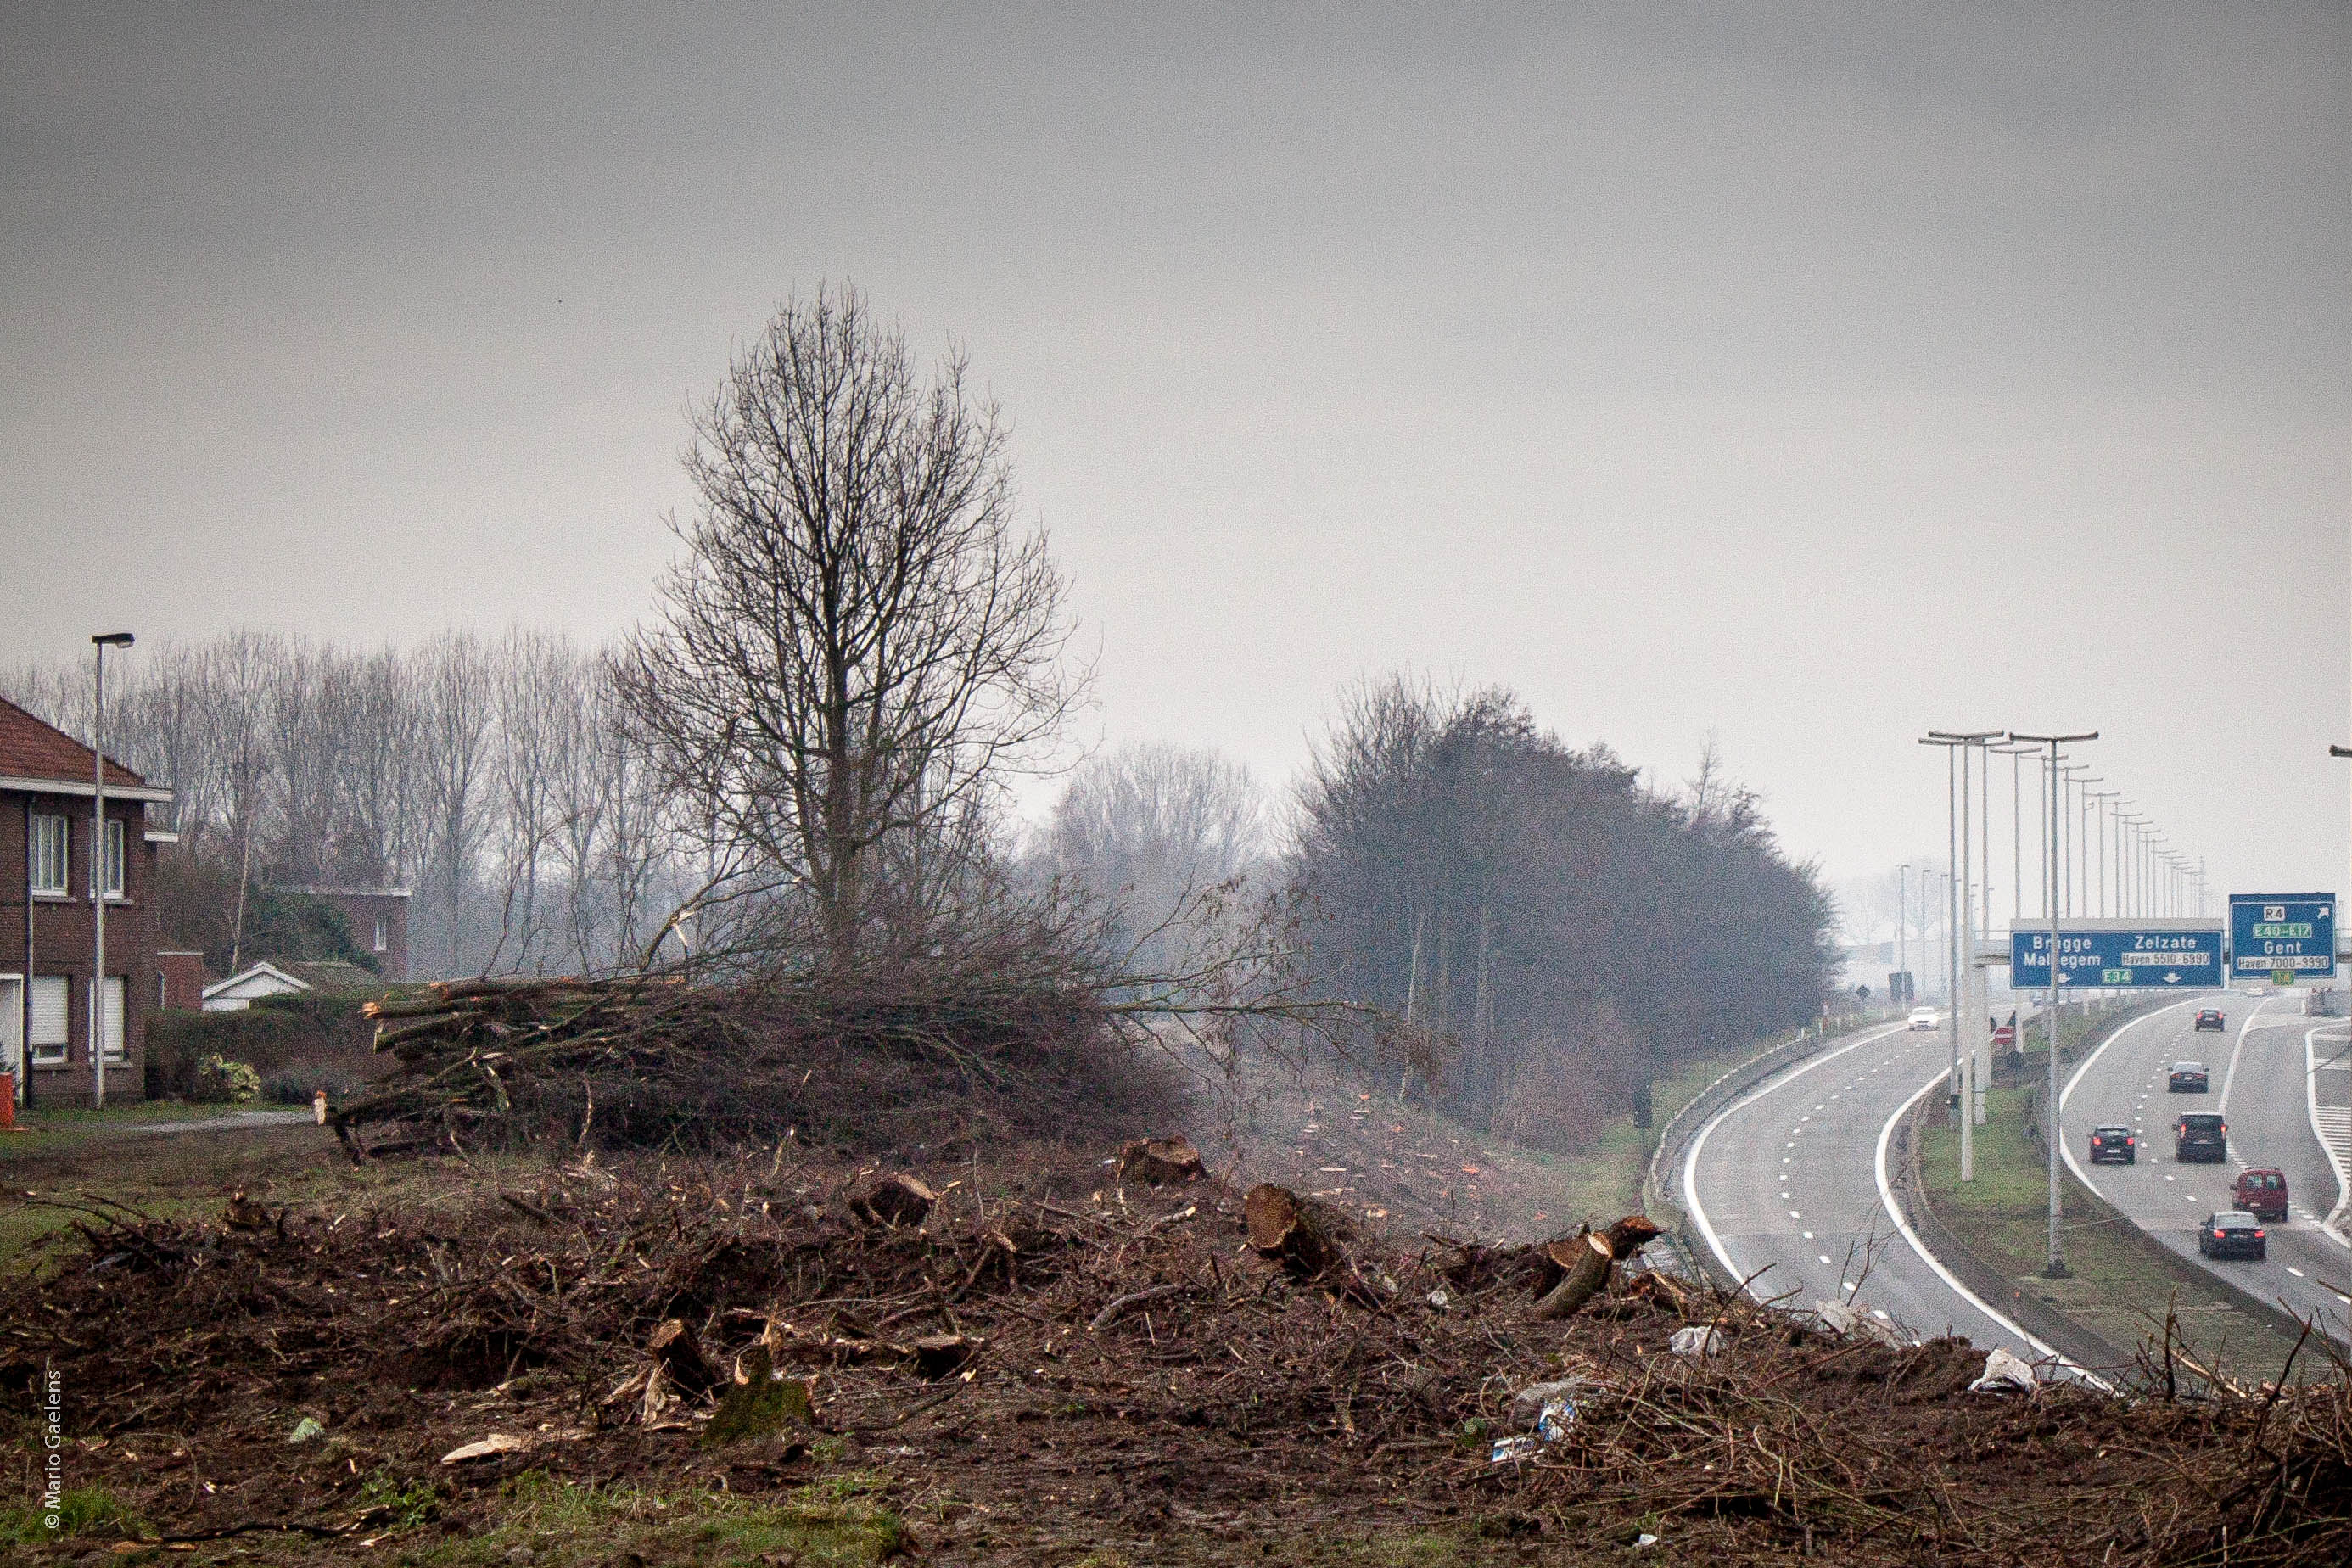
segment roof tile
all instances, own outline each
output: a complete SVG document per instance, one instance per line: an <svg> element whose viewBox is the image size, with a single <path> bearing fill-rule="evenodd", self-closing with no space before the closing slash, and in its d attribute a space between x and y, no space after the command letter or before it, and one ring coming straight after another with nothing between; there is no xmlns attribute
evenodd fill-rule
<svg viewBox="0 0 2352 1568"><path fill-rule="evenodd" d="M89 747L5 700L0 700L0 776L88 784L92 775L92 752ZM107 763L107 783L131 787L143 787L145 780L110 758Z"/></svg>

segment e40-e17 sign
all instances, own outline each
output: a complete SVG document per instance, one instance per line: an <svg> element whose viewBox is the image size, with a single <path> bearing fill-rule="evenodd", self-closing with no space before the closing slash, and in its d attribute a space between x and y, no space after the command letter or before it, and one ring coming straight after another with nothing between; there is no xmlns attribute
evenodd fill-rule
<svg viewBox="0 0 2352 1568"><path fill-rule="evenodd" d="M2060 987L2184 989L2223 985L2222 933L2217 929L2192 931L2067 930L2062 926L2058 935ZM2012 931L2011 986L2019 990L2050 986L2050 931L2020 930Z"/></svg>
<svg viewBox="0 0 2352 1568"><path fill-rule="evenodd" d="M2336 972L2335 897L2325 893L2232 895L2230 900L2231 967L2233 976L2245 979L2273 979L2284 973L2295 979L2332 977Z"/></svg>

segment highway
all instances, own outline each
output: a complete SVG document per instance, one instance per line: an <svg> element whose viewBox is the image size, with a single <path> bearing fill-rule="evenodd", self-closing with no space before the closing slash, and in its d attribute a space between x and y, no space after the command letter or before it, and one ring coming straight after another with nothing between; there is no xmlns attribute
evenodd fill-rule
<svg viewBox="0 0 2352 1568"><path fill-rule="evenodd" d="M1923 1092L1941 1093L1948 1068L1949 1047L1945 1032L1909 1031L1899 1022L1867 1030L1768 1079L1701 1126L1684 1162L1683 1192L1694 1223L1719 1262L1760 1298L1788 1297L1790 1307L1808 1308L1819 1300L1850 1300L1916 1339L1954 1332L1986 1349L1999 1345L2030 1360L2049 1357L2051 1349L1969 1294L1906 1233L1891 1205L1885 1173L1891 1126ZM1872 1254L1867 1276L1854 1291L1865 1253Z"/></svg>
<svg viewBox="0 0 2352 1568"><path fill-rule="evenodd" d="M2352 1249L2321 1225L2340 1199L2337 1175L2319 1139L2306 1090L2311 1062L2343 1051L2344 1021L2305 1017L2295 993L2267 996L2207 992L2133 1020L2075 1069L2063 1091L2065 1157L2077 1177L2164 1246L2262 1298L2314 1321L2339 1340L2347 1338ZM2234 1206L2231 1191L2238 1173L2251 1165L2276 1167L2287 1175L2292 1208L2287 1222L2268 1224L2268 1258L2205 1260L2198 1253L2196 1227L2208 1213ZM2219 1111L2227 1119L2229 1159L2220 1163L2177 1163L2173 1158L2172 1119L2183 1110ZM2086 1156L2088 1131L2099 1123L2128 1123L2139 1136L2137 1163L2091 1165ZM2201 1095L2167 1092L2168 1068L2176 1059L2203 1060L2210 1070L2210 1091ZM2193 1030L2194 1014L2205 1005L2221 1008L2227 1026L2221 1032Z"/></svg>

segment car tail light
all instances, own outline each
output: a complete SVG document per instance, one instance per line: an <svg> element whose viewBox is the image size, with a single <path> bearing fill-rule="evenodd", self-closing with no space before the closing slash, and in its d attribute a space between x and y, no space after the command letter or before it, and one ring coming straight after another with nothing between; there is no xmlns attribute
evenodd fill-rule
<svg viewBox="0 0 2352 1568"><path fill-rule="evenodd" d="M2253 1237L2257 1239L2263 1239L2265 1234L2263 1230L2258 1227L2252 1231Z"/></svg>
<svg viewBox="0 0 2352 1568"><path fill-rule="evenodd" d="M2127 1136L2125 1141L2126 1146L2130 1147L2136 1145L2136 1138Z"/></svg>

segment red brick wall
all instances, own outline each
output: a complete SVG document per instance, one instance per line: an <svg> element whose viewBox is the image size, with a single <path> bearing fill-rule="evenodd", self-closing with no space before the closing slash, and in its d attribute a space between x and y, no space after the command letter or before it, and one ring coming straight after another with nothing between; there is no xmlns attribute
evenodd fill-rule
<svg viewBox="0 0 2352 1568"><path fill-rule="evenodd" d="M200 952L159 951L156 955L156 967L160 983L158 988L158 1005L162 1010L201 1011L205 977L203 955Z"/></svg>
<svg viewBox="0 0 2352 1568"><path fill-rule="evenodd" d="M68 978L68 1039L65 1064L33 1068L29 1088L35 1104L87 1104L94 1096L89 1031L93 922L89 897L92 827L89 798L0 791L0 973ZM157 997L153 889L155 847L144 842L145 807L141 802L109 800L108 816L125 824L125 900L109 902L106 923L108 973L123 979L125 1060L108 1063L105 1088L109 1101L142 1100L145 1028ZM70 824L70 862L65 899L30 897L27 846L27 811L65 816Z"/></svg>

